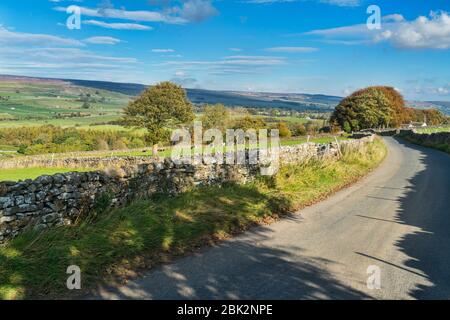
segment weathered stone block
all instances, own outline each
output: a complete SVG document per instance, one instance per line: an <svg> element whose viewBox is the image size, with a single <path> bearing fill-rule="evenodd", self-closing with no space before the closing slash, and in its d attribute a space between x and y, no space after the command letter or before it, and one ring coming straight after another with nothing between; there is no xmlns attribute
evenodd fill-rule
<svg viewBox="0 0 450 320"><path fill-rule="evenodd" d="M55 213L51 213L53 214L49 214L42 217L41 221L46 224L52 223L56 221L59 217L59 214Z"/></svg>
<svg viewBox="0 0 450 320"><path fill-rule="evenodd" d="M16 220L16 216L4 216L0 218L0 224L4 223L8 223Z"/></svg>

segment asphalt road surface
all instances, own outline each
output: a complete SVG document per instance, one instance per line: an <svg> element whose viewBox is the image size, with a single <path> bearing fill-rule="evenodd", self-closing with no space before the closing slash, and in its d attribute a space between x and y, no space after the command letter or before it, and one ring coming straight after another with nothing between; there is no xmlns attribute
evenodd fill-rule
<svg viewBox="0 0 450 320"><path fill-rule="evenodd" d="M409 144L394 138L384 138L390 151L387 159L379 168L357 184L340 192L331 198L267 227L259 227L236 238L177 261L150 271L144 276L122 287L100 288L92 298L97 299L439 299L450 299L450 156L438 151ZM370 286L366 284L371 275ZM377 290L378 278L381 288Z"/></svg>

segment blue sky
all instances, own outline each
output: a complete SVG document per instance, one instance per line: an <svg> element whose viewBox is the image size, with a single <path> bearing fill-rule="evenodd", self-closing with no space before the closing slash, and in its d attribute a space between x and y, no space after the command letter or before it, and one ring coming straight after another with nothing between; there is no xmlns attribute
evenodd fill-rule
<svg viewBox="0 0 450 320"><path fill-rule="evenodd" d="M187 87L224 90L320 93L342 96L364 86L379 84L394 86L409 99L422 100L450 100L450 2L446 0L223 0L135 0L131 1L117 0L2 0L0 4L0 74L74 78L151 84L163 80L175 81ZM66 7L77 4L81 10L81 29L70 30L65 23L68 18ZM377 5L381 10L381 29L369 30L366 26L368 5Z"/></svg>

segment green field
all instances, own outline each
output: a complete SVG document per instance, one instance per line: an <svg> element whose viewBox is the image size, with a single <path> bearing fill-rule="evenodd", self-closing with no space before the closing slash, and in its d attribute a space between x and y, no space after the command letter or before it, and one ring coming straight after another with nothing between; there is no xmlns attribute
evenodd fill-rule
<svg viewBox="0 0 450 320"><path fill-rule="evenodd" d="M42 119L22 120L4 121L0 121L0 128L9 128L32 127L40 126L45 125L50 125L59 126L64 128L75 127L82 129L101 130L105 130L106 127L109 130L128 130L122 126L110 125L104 125L106 122L119 120L121 117L120 112L115 115L112 114L108 115L97 115L86 117L79 117L60 119Z"/></svg>
<svg viewBox="0 0 450 320"><path fill-rule="evenodd" d="M288 124L305 124L309 122L315 122L313 123L323 124L324 121L322 120L305 118L290 116L279 116L273 117L267 116L263 116L262 118L270 122L270 120L275 118L278 121L285 122Z"/></svg>
<svg viewBox="0 0 450 320"><path fill-rule="evenodd" d="M0 169L0 181L16 181L36 178L41 175L48 175L73 171L90 171L85 169L43 168L20 168L18 169ZM121 157L152 157L152 151L147 149L143 150L139 149L140 150L120 151L88 152L83 152L66 154L44 155L39 156L39 158L49 159L53 158L57 159L75 157L79 158L86 157ZM281 141L281 146L293 146L308 142L306 136L301 138L286 139ZM327 143L334 142L335 138L331 136L312 138L311 137L310 142L319 143ZM159 157L170 157L172 152L171 148L167 148L159 153ZM16 156L15 159L21 160L34 157L30 156ZM345 137L338 137L338 140L345 140ZM12 153L6 154L11 157ZM0 160L1 158L1 152L0 154Z"/></svg>
<svg viewBox="0 0 450 320"><path fill-rule="evenodd" d="M450 126L444 126L446 127L432 128L423 128L417 129L415 130L419 133L429 134L433 133L446 132L450 132Z"/></svg>
<svg viewBox="0 0 450 320"><path fill-rule="evenodd" d="M60 81L58 82L40 83L8 82L0 81L0 127L9 127L32 126L47 124L51 124L64 127L81 126L88 126L92 124L109 122L120 118L121 111L130 101L131 97L126 95L109 91L77 86ZM86 98L89 103L89 108L83 108L83 103Z"/></svg>
<svg viewBox="0 0 450 320"><path fill-rule="evenodd" d="M74 169L64 168L16 168L14 169L0 169L0 181L17 181L30 179L34 179L40 176L45 175L51 175L59 173L76 172L83 172L94 171L94 168L78 168Z"/></svg>
<svg viewBox="0 0 450 320"><path fill-rule="evenodd" d="M122 110L133 97L110 91L78 86L61 81L39 82L24 82L0 81L0 128L48 125L52 125L64 127L74 127L97 130L126 130L121 126L110 125L107 123L121 119ZM261 116L271 124L274 119L291 124L304 124L310 121L322 124L324 120L313 120L305 118L286 116L273 117L267 116ZM83 101L89 95L90 109L83 109Z"/></svg>
<svg viewBox="0 0 450 320"><path fill-rule="evenodd" d="M78 86L60 80L54 81L15 81L9 80L0 82L0 129L7 128L37 127L51 125L57 127L110 132L125 131L129 134L141 138L146 133L145 129L132 129L110 123L122 118L122 110L133 97L110 91ZM49 154L53 152L62 152L75 149L54 149L45 155L39 155L47 150L42 147L27 154L36 154L40 157L49 158L87 157L91 156L100 157L116 156L120 157L133 156L152 156L151 151L141 149L125 151L104 151ZM1 170L0 175L0 181L11 180L33 179L40 175L60 172L65 169L30 168L32 169L23 169ZM27 153L20 149L24 143L17 142L18 139L4 139L1 144L8 144L11 140L11 145L0 145L0 159L5 160L16 159L24 159L28 157L18 153ZM321 125L324 121L290 116L260 116L272 126L281 121L291 125L304 124L311 121ZM281 144L286 147L307 142L307 137L294 138L282 140ZM309 141L318 143L328 143L334 141L334 137L319 137ZM169 157L172 149L168 148L160 153L160 157ZM231 117L243 117L247 112L241 113L233 109ZM41 137L37 136L35 140L29 140L25 145L39 144ZM89 105L89 109L82 107L87 98ZM83 145L79 150L94 150ZM196 119L200 118L202 114L196 113ZM120 149L115 147L110 144L109 148L114 149ZM51 143L47 142L46 146Z"/></svg>

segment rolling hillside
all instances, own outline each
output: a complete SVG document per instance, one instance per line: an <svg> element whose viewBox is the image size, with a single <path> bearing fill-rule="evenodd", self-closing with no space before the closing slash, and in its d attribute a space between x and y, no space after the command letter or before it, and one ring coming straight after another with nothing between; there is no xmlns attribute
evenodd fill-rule
<svg viewBox="0 0 450 320"><path fill-rule="evenodd" d="M409 101L408 104L412 107L420 109L437 109L444 113L445 114L450 115L450 101Z"/></svg>
<svg viewBox="0 0 450 320"><path fill-rule="evenodd" d="M217 103L221 103L230 106L259 107L270 108L281 108L301 110L328 111L332 110L339 102L343 98L334 96L303 94L287 94L271 93L247 92L225 91L217 91L197 89L187 89L188 96L192 102L199 104L208 103L212 104ZM137 95L144 90L146 86L141 84L105 82L101 81L73 80L67 79L66 81L75 85L94 88L102 89L133 96Z"/></svg>
<svg viewBox="0 0 450 320"><path fill-rule="evenodd" d="M135 96L144 90L146 86L142 84L66 79L53 79L16 76L0 75L0 126L21 126L38 122L66 126L86 126L105 123L119 119L123 107ZM230 106L279 108L302 111L317 111L330 112L341 101L341 97L316 94L275 93L225 91L217 91L198 89L187 89L188 96L194 104L208 104L221 103ZM450 102L430 101L409 101L407 105L423 109L436 108L450 115ZM87 100L89 105L84 105Z"/></svg>
<svg viewBox="0 0 450 320"><path fill-rule="evenodd" d="M197 104L210 103L222 103L229 106L260 107L269 108L278 108L295 109L301 111L305 110L318 111L330 111L337 105L342 98L333 96L305 94L289 94L229 91L217 91L197 89L187 89L190 100ZM106 82L102 81L76 80L70 79L50 79L0 75L0 83L26 83L36 85L46 85L52 87L59 86L77 88L88 88L98 90L103 90L107 92L119 94L127 96L136 96L147 87L142 84Z"/></svg>

